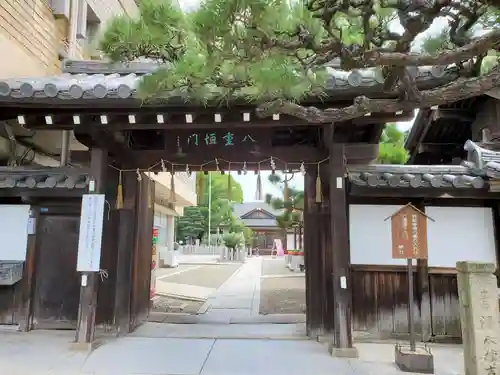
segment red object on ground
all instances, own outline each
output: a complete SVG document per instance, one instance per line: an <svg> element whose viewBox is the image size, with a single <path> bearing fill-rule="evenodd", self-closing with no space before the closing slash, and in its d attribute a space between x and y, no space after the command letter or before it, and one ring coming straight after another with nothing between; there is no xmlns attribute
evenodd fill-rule
<svg viewBox="0 0 500 375"><path fill-rule="evenodd" d="M297 256L304 256L304 252L294 251L290 251L288 254L288 255Z"/></svg>

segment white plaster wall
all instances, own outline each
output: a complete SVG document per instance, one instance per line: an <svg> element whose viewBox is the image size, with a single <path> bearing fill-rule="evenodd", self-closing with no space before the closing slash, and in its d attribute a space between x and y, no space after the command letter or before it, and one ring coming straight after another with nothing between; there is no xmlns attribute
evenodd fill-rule
<svg viewBox="0 0 500 375"><path fill-rule="evenodd" d="M154 217L154 227L159 230L158 231L158 241L157 245L163 247L165 247L167 243L167 215L160 213L155 212Z"/></svg>
<svg viewBox="0 0 500 375"><path fill-rule="evenodd" d="M349 205L349 231L351 258L351 264L384 265L405 265L407 260L401 259L392 259L391 221L386 219L403 206L397 205Z"/></svg>
<svg viewBox="0 0 500 375"><path fill-rule="evenodd" d="M0 205L0 237L1 241L0 246L0 261L26 261L27 242L29 213L30 206L28 205Z"/></svg>
<svg viewBox="0 0 500 375"><path fill-rule="evenodd" d="M494 233L493 228L493 218L491 208L477 207L438 207L426 207L426 214L436 221L428 221L428 244L429 258L428 263L430 267L455 267L457 261L475 261L492 262L496 264L496 257Z"/></svg>
<svg viewBox="0 0 500 375"><path fill-rule="evenodd" d="M193 206L197 204L197 198L195 184L193 183L195 174L193 173L191 178L189 178L184 174L174 173L175 197L177 207L178 206ZM156 198L163 200L166 202L170 201L171 174L168 172L161 172L157 174L149 173L147 175L156 182L155 193ZM183 210L176 210L178 213L182 214Z"/></svg>
<svg viewBox="0 0 500 375"><path fill-rule="evenodd" d="M435 221L428 221L428 247L429 257L428 266L433 267L456 267L456 262L466 260L473 261L496 262L495 242L493 228L493 218L491 208L475 207L426 207L426 214ZM392 244L390 220L384 220L401 207L394 205L349 205L351 264L386 265L406 265L406 260L392 259Z"/></svg>
<svg viewBox="0 0 500 375"><path fill-rule="evenodd" d="M154 226L161 227L166 227L167 225L167 215L163 213L159 212L155 212L154 217Z"/></svg>
<svg viewBox="0 0 500 375"><path fill-rule="evenodd" d="M158 234L159 236L157 246L158 261L162 260L166 261L168 254L167 254L169 250L174 250L174 241L175 235L174 216L170 215L160 212L155 212L154 221L154 227L158 229Z"/></svg>

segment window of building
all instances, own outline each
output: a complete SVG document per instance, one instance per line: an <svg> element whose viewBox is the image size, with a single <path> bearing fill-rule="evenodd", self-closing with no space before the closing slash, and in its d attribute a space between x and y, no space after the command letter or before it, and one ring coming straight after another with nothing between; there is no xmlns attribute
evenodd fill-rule
<svg viewBox="0 0 500 375"><path fill-rule="evenodd" d="M77 24L77 39L85 39L91 42L95 39L99 31L101 22L99 18L90 5L84 0L80 0L79 5L78 17Z"/></svg>
<svg viewBox="0 0 500 375"><path fill-rule="evenodd" d="M79 17L77 25L77 38L84 41L86 53L88 55L93 59L100 59L101 55L100 51L98 51L98 44L101 28L101 21L95 12L89 4L87 4L86 0L80 0Z"/></svg>

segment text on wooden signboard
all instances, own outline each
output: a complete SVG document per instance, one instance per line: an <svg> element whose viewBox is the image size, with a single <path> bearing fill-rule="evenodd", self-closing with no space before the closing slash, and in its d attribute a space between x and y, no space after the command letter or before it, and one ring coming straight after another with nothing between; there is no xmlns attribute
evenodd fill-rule
<svg viewBox="0 0 500 375"><path fill-rule="evenodd" d="M408 204L399 210L391 216L392 251L392 255L393 259L427 259L428 255L427 236L427 223L428 217L412 205Z"/></svg>

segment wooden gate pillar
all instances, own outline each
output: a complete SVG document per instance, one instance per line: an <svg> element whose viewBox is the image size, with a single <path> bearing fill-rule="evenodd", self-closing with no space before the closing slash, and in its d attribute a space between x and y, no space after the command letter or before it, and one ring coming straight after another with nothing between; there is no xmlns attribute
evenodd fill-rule
<svg viewBox="0 0 500 375"><path fill-rule="evenodd" d="M323 300L322 279L321 250L319 244L320 233L319 228L319 206L315 201L315 183L316 177L315 168L307 171L304 180L304 193L305 197L304 212L304 258L306 270L306 323L307 335L316 340L322 332L322 314L323 310L322 306Z"/></svg>
<svg viewBox="0 0 500 375"><path fill-rule="evenodd" d="M97 326L113 327L116 321L115 310L115 302L117 290L121 285L117 282L118 252L118 244L120 237L118 232L120 224L119 210L116 209L118 191L118 187L120 180L120 174L116 167L107 166L105 197L107 203L105 204L103 226L103 234L101 250L100 269L106 272L103 277L99 279L96 316L95 322ZM108 164L113 163L108 158Z"/></svg>
<svg viewBox="0 0 500 375"><path fill-rule="evenodd" d="M134 330L137 326L146 320L149 314L151 299L150 293L152 261L152 232L154 220L154 182L145 174L141 173L141 179L136 181L137 186L136 205L134 223L134 232L132 268L132 272L130 325L129 327L130 331Z"/></svg>
<svg viewBox="0 0 500 375"><path fill-rule="evenodd" d="M347 197L345 173L346 173L346 163L343 145L331 142L329 146L329 163L330 183L329 190L330 194L329 198L330 202L331 222L330 228L331 232L333 253L332 255L333 267L333 290L335 309L334 316L335 330L334 339L330 347L330 351L332 355L355 357L357 356L357 352L352 344L352 328L351 324L352 304L352 292L350 276L350 258L349 237Z"/></svg>
<svg viewBox="0 0 500 375"><path fill-rule="evenodd" d="M321 256L321 289L323 293L323 310L322 314L323 330L322 334L326 336L325 338L331 340L335 331L334 318L334 307L333 274L333 250L331 226L332 224L331 218L330 185L330 176L328 164L323 164L320 171L321 175L322 201L319 205L319 209L320 221L319 219L320 244L319 248Z"/></svg>
<svg viewBox="0 0 500 375"><path fill-rule="evenodd" d="M90 344L94 341L95 329L95 322L97 306L97 297L99 276L99 272L89 272L84 274L87 280L86 285L82 285L80 291L80 298L79 309L75 342L77 345L81 344L85 345ZM108 156L107 150L96 148L90 150L91 155L90 168L90 175L95 184L94 191L97 194L104 194L106 189L106 176Z"/></svg>
<svg viewBox="0 0 500 375"><path fill-rule="evenodd" d="M118 231L116 275L116 291L114 304L115 326L118 335L126 334L130 332L132 285L132 267L134 255L134 243L136 204L138 188L138 184L136 172L123 172L122 178L123 182L124 207L118 210Z"/></svg>

